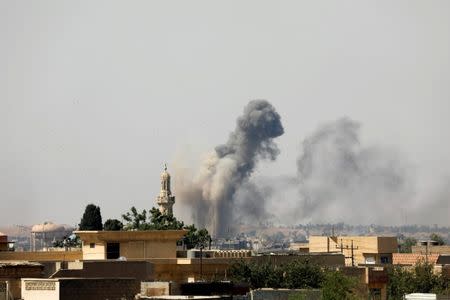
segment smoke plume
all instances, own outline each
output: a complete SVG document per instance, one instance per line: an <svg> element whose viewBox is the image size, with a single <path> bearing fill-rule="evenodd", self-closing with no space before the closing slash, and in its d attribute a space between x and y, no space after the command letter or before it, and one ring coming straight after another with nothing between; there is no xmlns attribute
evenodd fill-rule
<svg viewBox="0 0 450 300"><path fill-rule="evenodd" d="M261 191L248 181L259 159L275 160L280 151L272 139L281 136L284 132L280 116L269 102L264 100L253 100L245 107L243 115L238 118L235 130L231 133L226 143L218 146L215 149L203 163L198 175L190 182L185 177L177 188L180 200L191 206L194 213L194 221L199 226L208 228L213 235L220 237L231 231L235 216L234 212L236 201L236 194L241 187L240 195L245 195L244 210L250 212L252 207L258 207L257 203L252 202L263 199ZM257 214L264 214L262 210L253 210Z"/></svg>
<svg viewBox="0 0 450 300"><path fill-rule="evenodd" d="M331 123L325 124L304 140L302 145L303 151L297 162L301 200L297 211L302 222L309 221L342 221L352 223L392 223L393 219L400 221L399 215L405 210L413 194L411 172L405 160L396 151L374 147L365 147L361 145L359 134L360 124L347 118L343 118Z"/></svg>

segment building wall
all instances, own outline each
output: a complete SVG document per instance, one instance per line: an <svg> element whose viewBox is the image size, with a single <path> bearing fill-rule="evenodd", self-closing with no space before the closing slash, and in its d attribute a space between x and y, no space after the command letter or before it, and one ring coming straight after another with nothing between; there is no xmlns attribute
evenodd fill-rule
<svg viewBox="0 0 450 300"><path fill-rule="evenodd" d="M165 281L186 282L190 279L221 280L228 279L229 269L232 264L243 260L247 262L253 262L257 263L268 262L278 265L289 263L295 261L307 261L324 266L344 266L344 257L339 254L322 254L320 255L302 255L296 256L290 255L268 256L264 256L237 258L222 258L194 259L181 259L151 260L153 264L153 280ZM202 269L202 275L199 273Z"/></svg>
<svg viewBox="0 0 450 300"><path fill-rule="evenodd" d="M22 296L24 300L77 300L81 299L86 300L111 299L134 299L134 297L140 290L140 285L138 280L130 278L91 278L61 279L33 279L30 278L22 280Z"/></svg>
<svg viewBox="0 0 450 300"><path fill-rule="evenodd" d="M428 254L450 254L450 245L434 246L430 245L429 247L428 245ZM412 253L414 253L425 254L427 250L426 247L427 246L412 246Z"/></svg>
<svg viewBox="0 0 450 300"><path fill-rule="evenodd" d="M82 250L82 256L83 260L101 260L106 259L106 247L104 243L105 242L93 241L83 241Z"/></svg>
<svg viewBox="0 0 450 300"><path fill-rule="evenodd" d="M143 296L155 296L170 295L171 286L171 282L152 281L150 282L141 282L141 289L140 294Z"/></svg>
<svg viewBox="0 0 450 300"><path fill-rule="evenodd" d="M106 278L110 277L133 278L143 281L148 281L152 279L152 264L147 261L128 261L106 260L101 261L86 261L82 262L82 266L77 265L71 266L67 269L61 269L51 277L56 278ZM70 267L76 267L73 269Z"/></svg>
<svg viewBox="0 0 450 300"><path fill-rule="evenodd" d="M0 252L0 260L7 261L12 261L10 260L16 261L20 260L25 261L33 261L37 262L52 261L73 261L82 259L82 250L78 251L50 251L28 252L14 252L10 251L6 252Z"/></svg>
<svg viewBox="0 0 450 300"><path fill-rule="evenodd" d="M374 257L374 264L381 264L381 256L391 257L392 262L392 255L390 254L397 252L397 241L396 237L359 236L346 236L338 237L316 236L311 236L309 242L309 250L311 253L316 252L341 252L341 243L343 246L342 252L346 257L346 265L351 265L351 259L352 249L351 251L352 241L354 249L353 251L354 261L355 265L360 264L365 264L368 257Z"/></svg>
<svg viewBox="0 0 450 300"><path fill-rule="evenodd" d="M398 245L397 238L395 237L378 237L378 253L394 253L398 252Z"/></svg>
<svg viewBox="0 0 450 300"><path fill-rule="evenodd" d="M176 258L176 244L172 241L131 241L127 242L120 242L120 255L125 257L128 259L136 259L159 258Z"/></svg>
<svg viewBox="0 0 450 300"><path fill-rule="evenodd" d="M21 278L26 277L34 277L39 278L43 276L43 270L44 266L36 263L31 263L12 262L8 263L2 263L0 266L0 280L4 280L8 282L10 294L12 295L15 300L21 298Z"/></svg>
<svg viewBox="0 0 450 300"><path fill-rule="evenodd" d="M172 241L150 241L131 241L119 242L120 246L120 255L128 259L139 259L139 260L151 258L176 258L176 244ZM107 242L93 241L87 240L83 242L82 252L83 250L83 260L106 260ZM91 245L95 245L92 249Z"/></svg>
<svg viewBox="0 0 450 300"><path fill-rule="evenodd" d="M120 256L130 259L170 258L176 258L176 242L182 238L188 232L185 230L151 230L147 231L76 231L83 243L83 260L97 260L106 259L107 243L120 243ZM89 245L95 244L94 249Z"/></svg>
<svg viewBox="0 0 450 300"><path fill-rule="evenodd" d="M60 286L58 280L50 279L34 279L28 278L30 279L22 279L22 298L25 300L60 300Z"/></svg>
<svg viewBox="0 0 450 300"><path fill-rule="evenodd" d="M97 278L85 279L82 278L78 279L66 279L60 280L60 300L91 300L108 299L112 300L127 299L134 299L135 295L140 292L140 283L138 280L129 278L113 278L109 279L103 278Z"/></svg>

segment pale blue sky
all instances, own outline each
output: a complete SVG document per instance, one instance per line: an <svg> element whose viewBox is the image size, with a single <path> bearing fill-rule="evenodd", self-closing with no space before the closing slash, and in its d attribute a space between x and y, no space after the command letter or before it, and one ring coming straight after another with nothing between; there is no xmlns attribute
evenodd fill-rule
<svg viewBox="0 0 450 300"><path fill-rule="evenodd" d="M421 189L434 191L434 184L450 177L450 1L445 1L182 1L0 1L0 225L37 223L47 220L71 224L77 223L86 204L93 202L101 206L104 219L118 217L131 206L146 208L153 206L159 187L159 175L166 160L171 166L177 158L185 160L187 165L195 165L200 156L226 140L245 104L252 99L268 99L282 116L285 134L277 140L282 152L277 161L260 165L256 175L295 175L301 140L322 123L346 116L361 122L364 142L396 148L412 164L419 177Z"/></svg>

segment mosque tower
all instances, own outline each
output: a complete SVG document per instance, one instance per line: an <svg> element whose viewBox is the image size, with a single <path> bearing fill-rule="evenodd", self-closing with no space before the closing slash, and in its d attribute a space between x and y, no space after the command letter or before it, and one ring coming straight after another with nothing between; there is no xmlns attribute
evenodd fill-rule
<svg viewBox="0 0 450 300"><path fill-rule="evenodd" d="M170 175L167 171L167 166L165 163L164 170L161 174L161 188L159 196L157 196L157 203L159 207L159 209L162 214L169 215L173 214L173 206L175 202L175 196L172 195L170 187Z"/></svg>

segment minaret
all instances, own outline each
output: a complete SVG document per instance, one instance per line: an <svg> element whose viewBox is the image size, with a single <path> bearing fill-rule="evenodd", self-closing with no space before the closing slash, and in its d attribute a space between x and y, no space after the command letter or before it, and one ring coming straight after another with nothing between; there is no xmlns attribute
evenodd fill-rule
<svg viewBox="0 0 450 300"><path fill-rule="evenodd" d="M164 168L164 170L161 175L161 188L160 193L156 200L159 207L159 209L162 214L171 215L173 214L173 205L175 202L175 196L172 195L170 188L170 175L167 171L167 166L165 163Z"/></svg>

